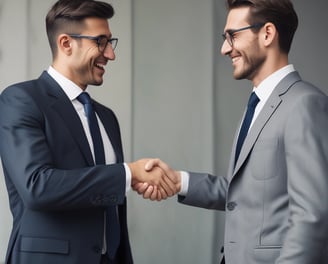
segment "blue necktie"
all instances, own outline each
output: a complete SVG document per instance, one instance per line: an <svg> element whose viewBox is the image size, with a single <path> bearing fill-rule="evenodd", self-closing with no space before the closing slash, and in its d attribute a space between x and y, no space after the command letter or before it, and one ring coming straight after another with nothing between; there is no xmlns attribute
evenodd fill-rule
<svg viewBox="0 0 328 264"><path fill-rule="evenodd" d="M240 130L237 142L235 160L235 166L238 159L243 143L248 133L249 128L253 118L254 113L256 106L260 100L259 99L255 93L253 91L249 99L246 113Z"/></svg>
<svg viewBox="0 0 328 264"><path fill-rule="evenodd" d="M89 94L85 92L82 92L77 98L84 106L84 110L87 117L89 127L94 149L95 160L95 164L105 164L105 159L104 148L99 126L97 119Z"/></svg>
<svg viewBox="0 0 328 264"><path fill-rule="evenodd" d="M77 98L84 106L85 114L86 114L94 148L95 164L105 164L105 156L103 143L97 119L92 103L91 99L88 93L82 92ZM116 252L120 242L120 230L118 218L116 210L116 206L107 207L106 214L106 221L107 219L106 228L106 233L107 253L111 259L114 259Z"/></svg>

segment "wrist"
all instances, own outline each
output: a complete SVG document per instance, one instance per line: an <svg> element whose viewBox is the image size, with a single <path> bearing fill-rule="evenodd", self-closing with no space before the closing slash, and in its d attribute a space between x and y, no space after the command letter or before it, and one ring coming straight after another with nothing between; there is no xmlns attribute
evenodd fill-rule
<svg viewBox="0 0 328 264"><path fill-rule="evenodd" d="M179 193L181 190L181 184L182 186L181 181L181 172L176 171L178 172L176 172L177 178L177 183L175 184L177 189L177 193Z"/></svg>

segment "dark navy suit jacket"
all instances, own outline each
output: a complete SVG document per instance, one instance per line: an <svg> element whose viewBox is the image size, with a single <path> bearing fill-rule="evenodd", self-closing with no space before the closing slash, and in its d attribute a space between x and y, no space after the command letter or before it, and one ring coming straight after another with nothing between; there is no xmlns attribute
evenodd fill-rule
<svg viewBox="0 0 328 264"><path fill-rule="evenodd" d="M117 205L119 214L121 236L121 240L117 256L120 263L132 263L132 259L127 228L125 188L126 183L121 138L118 121L111 110L94 101L96 111L104 126L113 146L117 159L117 164L95 166L86 136L78 115L72 104L64 92L59 86L45 71L38 79L13 85L4 90L0 98L0 151L11 210L13 217L13 225L6 258L6 263L43 264L64 264L99 263L103 244L104 224L104 212L107 206Z"/></svg>

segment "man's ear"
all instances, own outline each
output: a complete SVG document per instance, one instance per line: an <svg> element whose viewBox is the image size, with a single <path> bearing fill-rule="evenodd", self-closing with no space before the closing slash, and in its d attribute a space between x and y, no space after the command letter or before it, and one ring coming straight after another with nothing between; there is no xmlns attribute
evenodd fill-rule
<svg viewBox="0 0 328 264"><path fill-rule="evenodd" d="M270 22L269 22L265 24L260 32L260 36L262 43L263 41L264 46L268 47L269 46L277 40L278 40L278 37L277 30L274 24Z"/></svg>
<svg viewBox="0 0 328 264"><path fill-rule="evenodd" d="M70 55L72 52L72 39L66 34L60 34L57 39L57 44L59 52L64 53L67 55Z"/></svg>

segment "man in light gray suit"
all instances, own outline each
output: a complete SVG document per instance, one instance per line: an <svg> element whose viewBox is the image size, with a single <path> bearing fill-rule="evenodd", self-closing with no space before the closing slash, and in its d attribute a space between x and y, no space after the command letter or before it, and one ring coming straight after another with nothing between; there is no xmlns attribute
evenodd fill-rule
<svg viewBox="0 0 328 264"><path fill-rule="evenodd" d="M236 264L328 264L328 97L314 86L304 81L288 61L288 55L298 23L298 19L290 0L227 0L229 11L223 36L222 54L231 58L234 78L251 80L254 86L253 91L256 95L253 111L247 110L237 131L233 146L227 177L197 173L175 172L181 179L179 186L179 202L185 204L199 207L226 211L224 257L221 263ZM146 198L158 199L156 190L151 186L139 184L133 187ZM161 160L152 160L147 164L148 170L157 165L168 171L173 171ZM245 124L248 119L249 130ZM245 136L244 142L241 135Z"/></svg>

